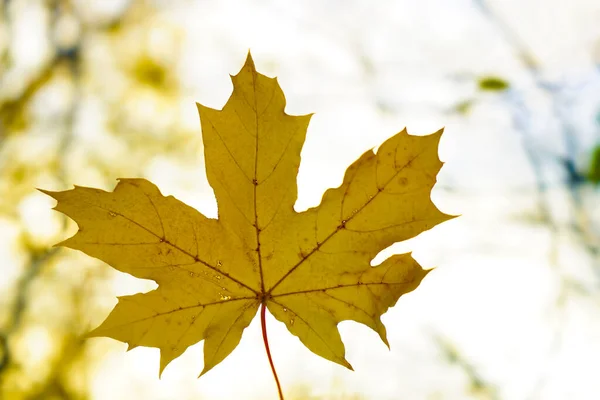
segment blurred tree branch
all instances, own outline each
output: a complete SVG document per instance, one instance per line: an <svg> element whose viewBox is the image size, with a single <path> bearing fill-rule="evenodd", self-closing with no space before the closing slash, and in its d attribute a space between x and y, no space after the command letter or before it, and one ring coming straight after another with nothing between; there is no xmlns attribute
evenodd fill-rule
<svg viewBox="0 0 600 400"><path fill-rule="evenodd" d="M449 340L438 334L433 334L433 340L441 350L444 356L449 363L458 366L466 375L470 383L470 391L478 398L488 400L498 400L497 387L485 379L474 365L464 357L457 347L452 344Z"/></svg>
<svg viewBox="0 0 600 400"><path fill-rule="evenodd" d="M486 0L474 0L481 14L500 34L506 43L511 47L537 89L549 96L554 117L558 127L565 151L565 156L552 155L552 161L561 167L566 178L564 184L569 196L574 223L567 227L577 233L583 246L593 259L592 268L597 278L596 287L600 284L600 266L597 261L600 254L600 238L596 235L589 212L583 199L581 189L586 183L586 179L576 166L576 160L580 151L577 134L570 121L569 110L568 89L563 82L553 82L544 78L542 67L533 53L518 34L501 18L495 13ZM530 123L532 116L525 103L524 96L517 90L511 88L505 98L511 108L515 129L520 133L524 150L535 176L539 211L542 219L548 225L552 235L552 241L550 245L550 265L558 265L558 236L561 228L553 216L549 194L549 188L545 174L548 152L543 151L533 137ZM556 272L561 276L562 282L555 303L559 321L549 348L548 359L557 355L562 347L565 312L564 308L570 291L582 294L590 294L583 285L566 276L559 268ZM538 378L529 397L535 398L547 381L543 371Z"/></svg>
<svg viewBox="0 0 600 400"><path fill-rule="evenodd" d="M96 178L95 184L111 185L122 169L127 167L127 175L138 175L157 153L177 152L180 160L184 150L196 157L196 149L181 145L186 133L178 124L178 81L165 61L149 51L158 49L147 37L166 28L156 24L156 17L161 10L154 3L144 0L125 2L122 9L97 18L80 4L66 0L49 0L34 5L42 8L49 18L45 32L51 53L28 72L8 57L2 57L2 69L10 68L11 74L3 74L4 84L10 78L16 90L0 91L0 193L0 216L19 226L20 237L26 237L26 245L19 249L26 260L10 291L11 297L5 300L9 306L2 310L7 321L0 326L0 397L12 400L45 398L85 399L90 389L82 375L89 364L98 360L86 355L93 345L81 339L81 333L89 328L89 308L98 307L94 294L101 280L94 274L81 281L77 279L82 270L71 273L60 269L72 258L68 253L29 244L28 229L19 209L24 199L35 197L35 186L70 185L85 176ZM134 123L137 109L129 104L141 100L148 101L160 100L159 105L169 107L169 127L160 126L161 134L143 132ZM20 347L31 329L44 331L52 341L52 352L39 363L44 373L32 372ZM61 316L61 325L39 313L39 287L52 289L65 305L51 312ZM0 2L0 17L11 34L11 17L30 5L25 0ZM89 116L89 103L102 105L93 126L101 133L90 140L79 124ZM40 162L28 155L30 146L46 146ZM62 228L53 235L62 237L69 227L66 218L62 218ZM151 126L161 113L140 119ZM114 157L114 148L126 153L127 157ZM67 39L61 39L60 31L67 26ZM21 44L9 40L9 50ZM41 106L46 115L40 113L40 99L46 103ZM72 298L65 300L66 292L72 292ZM56 114L48 117L46 107ZM98 69L98 61L107 65ZM111 81L106 80L107 71L110 75ZM60 278L54 282L53 274ZM170 135L162 134L164 128Z"/></svg>
<svg viewBox="0 0 600 400"><path fill-rule="evenodd" d="M56 255L59 250L58 248L53 248L47 251L44 251L38 254L32 253L29 261L26 265L24 275L19 279L15 289L16 297L10 313L10 321L7 328L0 332L0 343L3 348L0 360L0 384L3 372L10 363L10 352L8 346L8 338L20 328L23 315L27 307L27 302L29 294L29 289L31 285L35 280L46 263L52 259Z"/></svg>
<svg viewBox="0 0 600 400"><path fill-rule="evenodd" d="M30 288L40 277L43 270L59 253L58 249L41 250L26 245L29 260L23 268L24 273L17 281L14 288L15 297L9 310L5 310L8 315L8 323L0 332L0 397L5 396L12 398L42 398L57 397L62 399L73 398L83 398L68 388L71 379L66 371L83 350L84 342L79 336L79 323L71 325L59 340L62 344L59 356L49 360L50 371L43 382L39 382L39 377L32 380L34 386L15 389L13 379L20 369L18 360L12 359L11 344L13 337L20 335L24 324L24 316L29 307L30 300L34 296ZM71 46L64 48L53 42L53 53L49 60L39 67L36 73L27 77L21 89L16 93L0 102L0 147L4 144L6 138L13 132L24 131L28 128L26 123L30 118L27 114L27 109L36 95L50 83L59 69L66 67L75 90L76 97L80 91L80 76L81 62L80 37ZM58 138L60 155L66 154L72 141L73 124L79 103L76 98L71 105L63 124L62 133ZM47 1L46 6L51 16L50 32L52 32L57 20L63 13L72 11L70 1ZM61 167L57 171L59 180L64 181L66 171L64 162L60 162ZM6 9L15 3L4 1L4 23L9 23ZM83 322L82 315L73 314L71 317ZM81 297L74 305L81 304ZM21 371L27 376L29 371Z"/></svg>
<svg viewBox="0 0 600 400"><path fill-rule="evenodd" d="M555 160L562 166L566 176L565 185L568 189L574 212L575 227L588 251L595 256L600 255L600 238L594 233L588 211L581 197L580 188L585 179L577 169L575 162L579 151L577 137L569 120L568 114L562 105L569 102L563 100L565 89L562 84L549 81L543 78L541 68L534 55L528 48L520 37L495 13L486 0L474 0L481 13L502 36L507 44L512 47L521 62L538 89L544 92L550 97L554 116L559 125L559 129L566 152L566 157L555 156ZM515 121L517 130L523 135L523 144L528 158L536 176L537 182L540 209L545 219L553 231L558 230L553 222L545 196L548 188L543 175L543 160L538 156L539 150L531 136L531 131L527 122L531 117L522 99L517 92L511 100L515 107Z"/></svg>

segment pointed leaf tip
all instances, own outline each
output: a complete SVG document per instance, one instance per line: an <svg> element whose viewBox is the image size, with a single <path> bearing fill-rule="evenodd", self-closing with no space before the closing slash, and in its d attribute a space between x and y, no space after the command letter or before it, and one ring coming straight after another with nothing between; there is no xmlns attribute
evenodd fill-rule
<svg viewBox="0 0 600 400"><path fill-rule="evenodd" d="M243 66L240 71L241 72L245 69L247 68L254 72L256 72L255 64L251 54L250 50L249 50L245 61Z"/></svg>
<svg viewBox="0 0 600 400"><path fill-rule="evenodd" d="M82 335L82 338L85 339L89 339L93 338L104 337L103 335L97 333L97 328L94 329ZM57 246L56 244L55 246Z"/></svg>
<svg viewBox="0 0 600 400"><path fill-rule="evenodd" d="M163 378L162 377L162 375L167 366L169 365L172 360L164 360L164 358L162 350L161 351L160 359L159 372L159 379Z"/></svg>
<svg viewBox="0 0 600 400"><path fill-rule="evenodd" d="M36 190L56 200L58 200L58 194L62 192L58 191L54 191L38 188L36 188Z"/></svg>
<svg viewBox="0 0 600 400"><path fill-rule="evenodd" d="M50 194L55 192L49 190L38 188L34 188L38 191L47 195L52 195Z"/></svg>
<svg viewBox="0 0 600 400"><path fill-rule="evenodd" d="M344 359L345 364L343 364L345 367L354 372L355 371L353 367L348 361Z"/></svg>
<svg viewBox="0 0 600 400"><path fill-rule="evenodd" d="M202 377L204 375L212 369L212 367L208 368L205 366L201 372L198 376L198 378Z"/></svg>
<svg viewBox="0 0 600 400"><path fill-rule="evenodd" d="M376 331L380 337L380 338L389 350L390 349L390 345L387 336L387 332L384 325L382 324L383 329L381 330ZM381 318L379 317L378 319L380 323L381 322Z"/></svg>

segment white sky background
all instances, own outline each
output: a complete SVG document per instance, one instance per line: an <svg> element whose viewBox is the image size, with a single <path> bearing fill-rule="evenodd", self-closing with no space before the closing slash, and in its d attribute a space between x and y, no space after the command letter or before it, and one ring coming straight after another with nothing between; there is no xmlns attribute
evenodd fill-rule
<svg viewBox="0 0 600 400"><path fill-rule="evenodd" d="M194 101L220 109L232 91L228 74L237 73L250 48L259 72L278 78L287 98L289 114L316 113L309 126L299 177L299 210L318 204L324 189L339 185L344 169L365 150L374 147L404 127L412 134L427 134L446 126L440 150L444 165L433 199L444 212L464 215L394 249L410 252L426 267L438 266L416 292L406 296L383 317L391 343L390 352L368 328L349 322L340 324L348 359L357 371L350 372L311 353L276 320L267 319L271 348L283 387L330 399L332 393L360 394L367 399L470 399L465 371L445 360L433 337L437 334L453 344L489 383L496 385L501 399L595 399L600 390L600 320L597 300L569 295L563 306L555 306L562 286L559 275L574 276L592 289L598 283L590 272L593 261L566 227L559 230L557 242L546 225L525 220L537 216L535 178L514 123L513 100L522 98L529 115L531 143L539 154L565 154L566 150L548 94L538 89L499 30L469 0L305 1L290 4L274 1L188 1L172 6L166 17L184 31L184 57L177 68L190 99L183 103L186 122L200 133ZM591 145L600 141L599 126L595 120L600 108L600 3L595 0L495 0L489 5L532 51L541 67L542 77L561 84L563 104L578 140L576 160L584 169ZM158 350L140 349L110 353L98 368L93 387L94 399L274 399L276 393L261 339L259 321L255 318L235 352L209 374L196 381L202 362L201 344L193 347L167 368L158 381ZM165 194L172 194L210 216L217 213L200 161L196 170L185 169L159 156L146 172ZM553 185L548 198L559 222L567 224L571 212L559 182L564 178L551 156L543 171ZM510 81L511 90L503 94L478 94L476 78L494 74ZM131 277L115 281L115 292L122 296L140 288ZM471 98L477 99L467 115L452 112L456 105ZM598 205L598 189L585 192L585 202ZM590 208L591 219L600 222L600 208Z"/></svg>

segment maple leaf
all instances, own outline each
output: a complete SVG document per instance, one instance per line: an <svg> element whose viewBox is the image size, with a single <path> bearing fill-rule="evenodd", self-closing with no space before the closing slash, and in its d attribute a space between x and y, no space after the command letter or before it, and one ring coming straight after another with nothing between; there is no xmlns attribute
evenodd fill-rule
<svg viewBox="0 0 600 400"><path fill-rule="evenodd" d="M337 326L344 319L362 323L375 330L387 345L386 330L379 317L404 294L415 289L427 273L409 254L394 255L377 266L370 266L375 255L392 244L410 238L452 217L439 211L429 198L442 164L436 154L442 130L428 136L411 136L404 130L382 143L377 152L367 151L347 169L341 186L326 191L319 206L297 213L293 208L297 198L296 178L310 115L292 116L285 114L285 97L276 80L257 73L250 54L240 72L232 78L234 90L222 111L198 105L204 144L207 176L218 202L218 219L210 219L173 197L162 195L155 185L145 179L121 179L113 192L83 187L61 192L42 191L58 201L56 209L76 221L80 231L59 245L82 251L136 277L157 281L157 290L121 297L108 318L89 336L106 336L128 343L129 347L144 346L160 348L160 371L192 345L204 339L204 375L234 350L261 304L278 320L310 350L327 359L350 368Z"/></svg>

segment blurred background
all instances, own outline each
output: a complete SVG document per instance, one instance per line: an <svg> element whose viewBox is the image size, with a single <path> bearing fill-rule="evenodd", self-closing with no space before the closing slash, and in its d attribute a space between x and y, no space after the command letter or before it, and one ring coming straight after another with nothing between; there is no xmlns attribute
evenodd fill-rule
<svg viewBox="0 0 600 400"><path fill-rule="evenodd" d="M259 72L279 77L291 114L314 113L302 155L297 211L316 205L325 189L340 184L344 170L356 157L406 126L411 134L425 135L445 126L439 154L445 162L432 197L442 211L463 216L382 252L378 260L394 252L412 251L425 268L437 267L415 292L405 296L382 318L388 329L391 351L368 328L346 321L340 327L354 373L312 354L274 318L267 319L273 357L288 399L600 399L600 116L600 3L596 0L340 0L285 3L274 0L216 1L186 0L2 0L0 12L0 399L275 399L276 391L265 355L257 318L247 330L237 350L201 380L202 344L193 346L158 378L158 350L141 348L125 353L126 345L107 338L83 340L81 335L101 323L116 302L116 296L151 290L155 283L137 280L81 253L51 246L76 232L76 226L51 209L55 201L34 189L65 190L75 184L112 190L119 177L146 177L158 185L164 195L172 194L210 216L216 216L216 205L203 169L203 150L195 102L221 109L232 89L228 74L237 74L250 48Z"/></svg>

